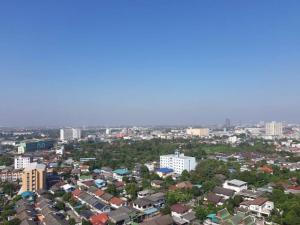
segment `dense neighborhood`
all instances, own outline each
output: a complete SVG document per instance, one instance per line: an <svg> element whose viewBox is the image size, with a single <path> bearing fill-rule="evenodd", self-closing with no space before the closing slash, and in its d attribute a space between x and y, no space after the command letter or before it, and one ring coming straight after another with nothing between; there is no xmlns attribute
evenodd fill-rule
<svg viewBox="0 0 300 225"><path fill-rule="evenodd" d="M1 131L2 146L0 180L1 178L1 224L10 225L73 225L78 224L106 225L110 224L145 225L183 225L187 224L202 225L238 225L273 224L298 225L300 220L300 166L298 153L300 145L295 136L299 130L287 127L279 134L265 134L262 127L251 133L254 128L231 127L223 130L202 128L196 129L151 129L147 128L121 129L83 130L71 128L61 129L59 134L56 130L32 131L11 131L5 130Z"/></svg>

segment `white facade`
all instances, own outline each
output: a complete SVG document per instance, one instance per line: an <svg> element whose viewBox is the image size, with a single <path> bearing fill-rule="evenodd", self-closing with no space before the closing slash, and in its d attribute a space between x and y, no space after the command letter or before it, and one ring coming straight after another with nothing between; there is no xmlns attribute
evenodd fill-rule
<svg viewBox="0 0 300 225"><path fill-rule="evenodd" d="M17 169L22 169L26 167L31 163L31 159L30 157L16 156L15 155L14 162L14 168Z"/></svg>
<svg viewBox="0 0 300 225"><path fill-rule="evenodd" d="M228 142L232 144L236 143L238 140L237 136L232 136L228 138Z"/></svg>
<svg viewBox="0 0 300 225"><path fill-rule="evenodd" d="M81 138L81 131L80 129L70 128L62 128L64 129L60 129L60 140L64 141L68 141L77 140Z"/></svg>
<svg viewBox="0 0 300 225"><path fill-rule="evenodd" d="M56 149L56 154L59 155L63 155L64 153L64 146L59 147L61 148Z"/></svg>
<svg viewBox="0 0 300 225"><path fill-rule="evenodd" d="M248 210L257 217L268 217L270 216L272 211L274 208L274 203L271 201L264 200L262 199L257 200L259 201L255 200L249 201L245 203L246 204L241 203L240 207Z"/></svg>
<svg viewBox="0 0 300 225"><path fill-rule="evenodd" d="M225 183L223 185L224 188L230 189L235 191L236 192L240 192L242 190L247 190L248 188L247 184L246 182L234 179L234 180L225 181Z"/></svg>
<svg viewBox="0 0 300 225"><path fill-rule="evenodd" d="M180 154L179 151L175 151L175 154L165 155L160 156L160 167L162 168L166 167L167 168L173 169L175 173L180 174L185 170L189 171L194 170L197 164L196 165L196 161L195 157L192 157L184 156L184 154Z"/></svg>
<svg viewBox="0 0 300 225"><path fill-rule="evenodd" d="M273 136L282 136L283 132L283 127L282 123L278 123L273 121L274 122L266 123L265 128L266 135Z"/></svg>
<svg viewBox="0 0 300 225"><path fill-rule="evenodd" d="M186 131L186 132L188 135L202 137L209 136L209 129L207 128L188 128Z"/></svg>

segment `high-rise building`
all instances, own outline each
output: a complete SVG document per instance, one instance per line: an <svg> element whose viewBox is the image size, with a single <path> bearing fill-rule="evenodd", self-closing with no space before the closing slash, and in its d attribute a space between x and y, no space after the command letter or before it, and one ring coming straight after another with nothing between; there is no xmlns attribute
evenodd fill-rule
<svg viewBox="0 0 300 225"><path fill-rule="evenodd" d="M26 157L22 156L18 155L20 156L15 156L14 161L14 168L17 169L23 169L27 167L31 162L31 158L30 157Z"/></svg>
<svg viewBox="0 0 300 225"><path fill-rule="evenodd" d="M269 123L266 123L265 127L265 131L266 135L273 136L282 136L283 132L283 126L281 122L277 122L273 121Z"/></svg>
<svg viewBox="0 0 300 225"><path fill-rule="evenodd" d="M186 132L188 135L202 137L209 136L209 129L207 128L188 128L186 131Z"/></svg>
<svg viewBox="0 0 300 225"><path fill-rule="evenodd" d="M72 128L62 128L64 129L60 129L60 140L64 141L68 141L77 140L81 138L81 131L80 129Z"/></svg>
<svg viewBox="0 0 300 225"><path fill-rule="evenodd" d="M229 118L227 118L225 119L225 123L224 127L228 129L229 128L231 127L231 122Z"/></svg>
<svg viewBox="0 0 300 225"><path fill-rule="evenodd" d="M46 166L43 164L34 163L30 163L24 170L22 176L22 186L20 192L21 193L27 191L35 192L39 190L43 190L46 189Z"/></svg>
<svg viewBox="0 0 300 225"><path fill-rule="evenodd" d="M160 156L160 167L163 168L168 168L173 169L175 173L180 174L185 170L190 171L195 169L196 165L196 161L195 157L192 157L186 156L182 153L181 155L178 149L177 151L176 149L175 154L164 155Z"/></svg>

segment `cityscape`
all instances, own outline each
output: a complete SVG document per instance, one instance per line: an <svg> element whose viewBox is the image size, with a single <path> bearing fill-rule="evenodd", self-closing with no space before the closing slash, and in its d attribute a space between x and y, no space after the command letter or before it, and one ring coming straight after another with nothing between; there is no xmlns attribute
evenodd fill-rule
<svg viewBox="0 0 300 225"><path fill-rule="evenodd" d="M0 3L0 225L300 225L300 63L300 2L292 0L282 1L242 1L236 0L204 1L112 0L73 1L68 0L52 1L4 1Z"/></svg>

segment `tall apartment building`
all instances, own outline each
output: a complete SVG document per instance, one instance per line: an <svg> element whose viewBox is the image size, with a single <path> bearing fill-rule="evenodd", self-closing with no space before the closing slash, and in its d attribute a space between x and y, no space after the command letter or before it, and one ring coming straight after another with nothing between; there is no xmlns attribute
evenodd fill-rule
<svg viewBox="0 0 300 225"><path fill-rule="evenodd" d="M186 132L188 135L202 137L209 136L209 129L207 128L188 128L186 131Z"/></svg>
<svg viewBox="0 0 300 225"><path fill-rule="evenodd" d="M273 121L274 122L266 123L265 128L266 135L273 136L282 136L283 132L283 127L282 123Z"/></svg>
<svg viewBox="0 0 300 225"><path fill-rule="evenodd" d="M80 129L70 128L62 128L64 129L60 129L60 140L64 141L68 141L77 140L81 138L81 131Z"/></svg>
<svg viewBox="0 0 300 225"><path fill-rule="evenodd" d="M26 157L22 156L18 155L20 156L15 156L14 161L14 169L23 169L27 167L31 163L31 159L30 157Z"/></svg>
<svg viewBox="0 0 300 225"><path fill-rule="evenodd" d="M175 154L165 155L160 156L160 167L163 168L168 168L173 169L175 173L180 174L185 170L189 171L194 170L197 164L196 165L196 161L195 157L190 157L180 153L177 149L175 152Z"/></svg>
<svg viewBox="0 0 300 225"><path fill-rule="evenodd" d="M21 193L27 191L35 192L39 190L43 190L46 189L46 167L44 164L32 163L31 163L23 170L22 177L22 186L20 192Z"/></svg>

